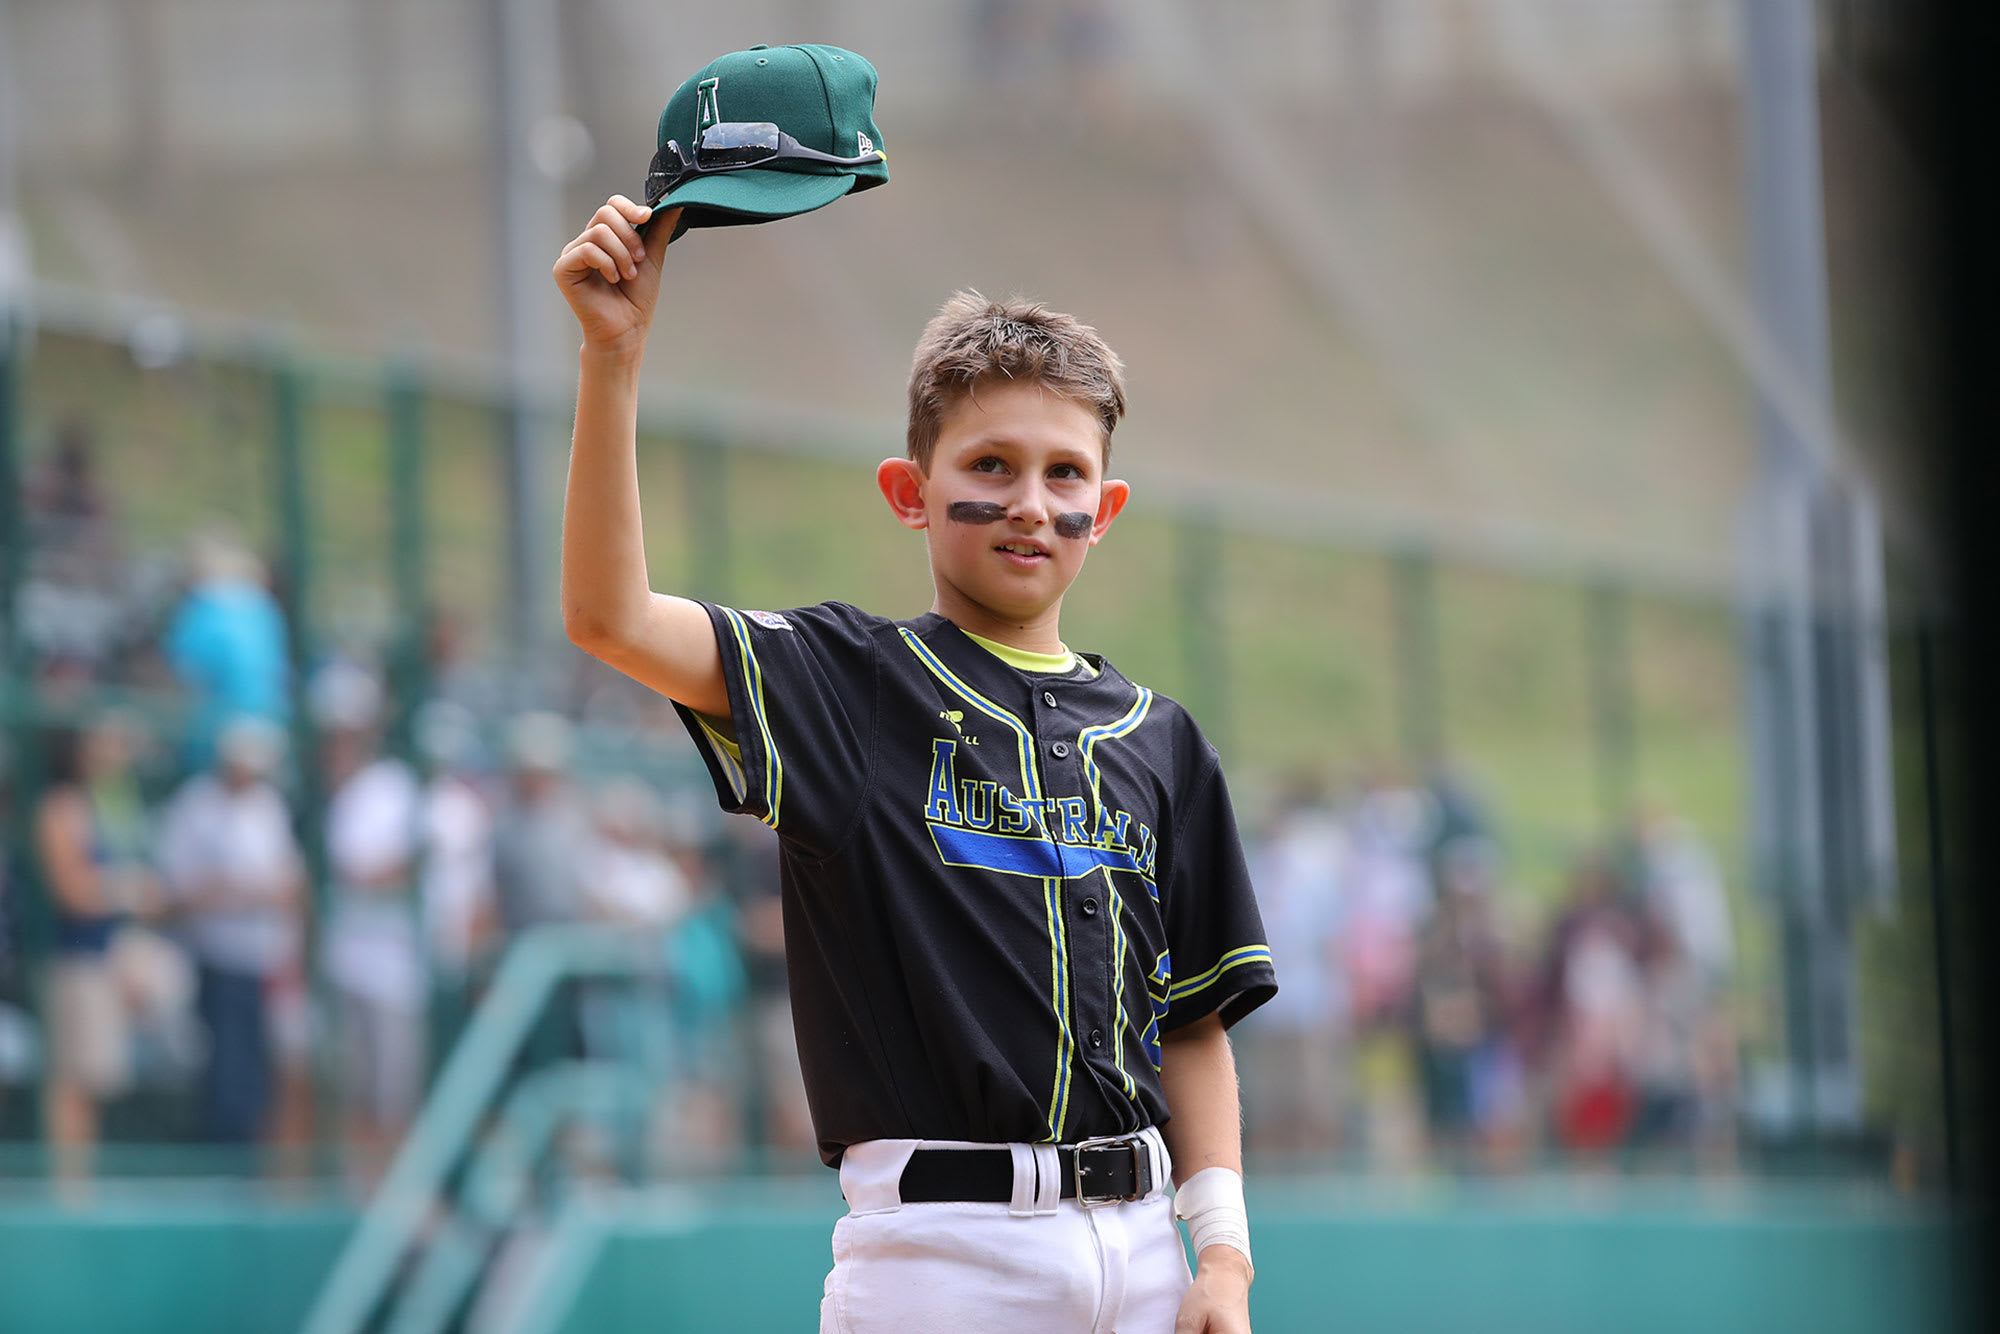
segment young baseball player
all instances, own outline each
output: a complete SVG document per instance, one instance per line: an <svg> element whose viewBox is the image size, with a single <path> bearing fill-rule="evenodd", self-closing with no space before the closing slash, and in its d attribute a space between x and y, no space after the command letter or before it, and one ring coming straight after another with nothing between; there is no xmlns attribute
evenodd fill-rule
<svg viewBox="0 0 2000 1334"><path fill-rule="evenodd" d="M923 332L910 380L907 454L881 463L876 479L897 521L924 534L936 593L929 613L897 621L834 602L772 614L711 605L651 590L643 546L635 449L637 380L669 242L685 219L614 195L563 252L554 274L584 333L563 539L562 611L573 642L672 699L705 757L724 807L766 821L782 839L787 963L802 1066L821 1156L838 1169L849 1212L836 1224L821 1330L1247 1332L1251 1260L1242 1190L1237 1086L1225 1028L1276 991L1218 757L1183 709L1065 644L1058 622L1063 596L1126 503L1130 487L1107 476L1112 428L1125 409L1120 361L1091 328L1036 305L957 294ZM1191 1277L1173 1217L1188 1220L1198 1267Z"/></svg>

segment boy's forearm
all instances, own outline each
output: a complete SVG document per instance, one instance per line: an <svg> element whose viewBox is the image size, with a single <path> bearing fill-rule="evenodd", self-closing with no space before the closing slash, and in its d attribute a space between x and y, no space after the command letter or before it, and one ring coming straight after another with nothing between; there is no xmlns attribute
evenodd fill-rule
<svg viewBox="0 0 2000 1334"><path fill-rule="evenodd" d="M637 393L643 346L606 349L586 344L581 352L575 425L565 499L561 580L562 610L566 632L580 645L615 636L643 615L650 596L644 550L636 457Z"/></svg>
<svg viewBox="0 0 2000 1334"><path fill-rule="evenodd" d="M1203 1170L1220 1166L1241 1175L1242 1161L1239 1094L1233 1055L1219 1015L1214 1014L1166 1035L1162 1043L1161 1078L1171 1116L1162 1130L1177 1187ZM1214 1267L1232 1270L1232 1280L1248 1284L1251 1272L1248 1257L1230 1246L1214 1245L1200 1252L1196 1263L1205 1270Z"/></svg>
<svg viewBox="0 0 2000 1334"><path fill-rule="evenodd" d="M1240 1114L1236 1074L1228 1038L1217 1015L1212 1015L1166 1035L1162 1044L1161 1079L1171 1116L1162 1132L1172 1159L1176 1184L1209 1167L1220 1166L1242 1172Z"/></svg>

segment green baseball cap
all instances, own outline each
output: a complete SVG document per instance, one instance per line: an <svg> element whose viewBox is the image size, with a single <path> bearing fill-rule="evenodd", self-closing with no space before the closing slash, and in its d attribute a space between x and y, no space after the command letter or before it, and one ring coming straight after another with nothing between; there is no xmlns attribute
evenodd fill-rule
<svg viewBox="0 0 2000 1334"><path fill-rule="evenodd" d="M683 208L674 237L691 228L752 224L812 211L850 192L871 188L889 180L880 131L872 119L877 73L865 57L841 48L813 43L774 47L760 45L717 58L679 86L661 115L655 145L662 150L671 139L689 153L707 127L722 122L770 122L806 148L836 157L878 156L865 163L844 166L785 157L754 167L689 177L656 204L656 211Z"/></svg>

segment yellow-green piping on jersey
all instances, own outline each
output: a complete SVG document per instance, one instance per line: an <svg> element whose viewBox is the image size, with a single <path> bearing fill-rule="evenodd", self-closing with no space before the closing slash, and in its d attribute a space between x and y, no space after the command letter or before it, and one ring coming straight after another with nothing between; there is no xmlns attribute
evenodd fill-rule
<svg viewBox="0 0 2000 1334"><path fill-rule="evenodd" d="M1152 1011L1140 1042L1156 1072L1162 1069L1161 1036L1159 1025L1168 1013L1172 974L1170 952L1162 951L1147 976L1147 991Z"/></svg>
<svg viewBox="0 0 2000 1334"><path fill-rule="evenodd" d="M1059 654L1046 654L1022 649L983 637L964 630L966 637L1007 664L1024 671L1039 674L1066 674L1074 669L1080 660L1076 654L1065 646Z"/></svg>
<svg viewBox="0 0 2000 1334"><path fill-rule="evenodd" d="M960 679L916 636L906 628L899 627L899 632L906 643L931 672L974 707L1011 729L1016 736L1026 797L1031 802L1038 803L1042 800L1037 768L1035 764L1032 738L1028 730L1014 715L981 695Z"/></svg>
<svg viewBox="0 0 2000 1334"><path fill-rule="evenodd" d="M1062 879L1044 879L1045 906L1051 946L1052 996L1060 1037L1052 1095L1048 1113L1048 1142L1060 1142L1066 1122L1067 1104L1072 1077L1075 1043L1070 1018L1070 991L1066 928L1061 902Z"/></svg>
<svg viewBox="0 0 2000 1334"><path fill-rule="evenodd" d="M1271 953L1268 945L1250 945L1226 952L1215 965L1203 973L1169 986L1168 997L1169 1001L1179 1001L1207 989L1226 972L1250 963L1271 961Z"/></svg>
<svg viewBox="0 0 2000 1334"><path fill-rule="evenodd" d="M711 748L722 761L722 767L729 778L736 799L740 804L747 795L747 776L743 768L740 744L733 738L723 734L707 715L696 713L696 717L708 739Z"/></svg>
<svg viewBox="0 0 2000 1334"><path fill-rule="evenodd" d="M1128 1100L1138 1103L1138 1090L1123 1061L1123 1034L1129 1023L1124 1001L1125 959L1128 943L1121 921L1123 913L1122 899L1111 885L1111 879L1107 874L1105 878L1113 932L1114 973L1114 1065Z"/></svg>
<svg viewBox="0 0 2000 1334"><path fill-rule="evenodd" d="M766 757L763 794L765 814L759 817L773 829L777 829L782 793L782 763L769 727L763 695L761 668L757 661L744 618L734 609L720 608L730 623L740 651L745 690L762 740Z"/></svg>
<svg viewBox="0 0 2000 1334"><path fill-rule="evenodd" d="M1087 727L1078 734L1078 748L1091 792L1095 815L1101 816L1103 808L1100 786L1100 773L1093 756L1094 747L1101 741L1126 736L1139 727L1148 713L1153 696L1150 690L1142 686L1134 686L1137 693L1134 703L1127 713L1113 723Z"/></svg>
<svg viewBox="0 0 2000 1334"><path fill-rule="evenodd" d="M1048 1142L1059 1142L1066 1122L1075 1046L1069 1014L1069 986L1066 925L1060 903L1061 878L1044 879L1045 910L1051 950L1052 984L1051 1003L1058 1023L1059 1041L1048 1116ZM903 640L930 672L976 709L1011 729L1016 736L1026 801L1038 805L1042 798L1031 733L1016 717L966 684L907 628L898 627Z"/></svg>

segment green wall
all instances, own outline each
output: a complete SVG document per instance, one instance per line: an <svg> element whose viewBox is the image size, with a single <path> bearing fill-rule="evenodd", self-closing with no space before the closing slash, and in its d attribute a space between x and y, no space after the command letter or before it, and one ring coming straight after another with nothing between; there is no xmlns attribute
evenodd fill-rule
<svg viewBox="0 0 2000 1334"><path fill-rule="evenodd" d="M1333 1184L1315 1201L1310 1190L1251 1192L1258 1270L1251 1309L1257 1334L1503 1334L1510 1330L1585 1334L1782 1334L1911 1334L1972 1329L1952 1279L1959 1232L1939 1215L1901 1207L1855 1206L1815 1193L1796 1199L1670 1199L1650 1206L1576 1199L1466 1198L1455 1193L1343 1205ZM833 1213L752 1208L710 1213L695 1230L671 1221L629 1220L612 1231L562 1334L600 1334L621 1330L811 1330L815 1323Z"/></svg>
<svg viewBox="0 0 2000 1334"><path fill-rule="evenodd" d="M1701 1331L1920 1334L1973 1329L1951 1280L1966 1235L1936 1211L1832 1190L1787 1193L1746 1185L1706 1194L1678 1188L1648 1200L1613 1182L1595 1199L1590 1188L1468 1190L1446 1185L1384 1193L1342 1180L1252 1184L1259 1276L1252 1303L1258 1334L1407 1334ZM73 1210L50 1204L0 1204L0 1331L280 1332L295 1328L353 1219L336 1205L179 1202L162 1194ZM568 1334L812 1329L838 1203L826 1189L767 1192L733 1187L699 1199L669 1194L622 1205L562 1329Z"/></svg>
<svg viewBox="0 0 2000 1334"><path fill-rule="evenodd" d="M300 1205L258 1207L133 1201L68 1208L56 1205L0 1205L0 1334L182 1334L267 1334L295 1329L354 1221L351 1209Z"/></svg>

